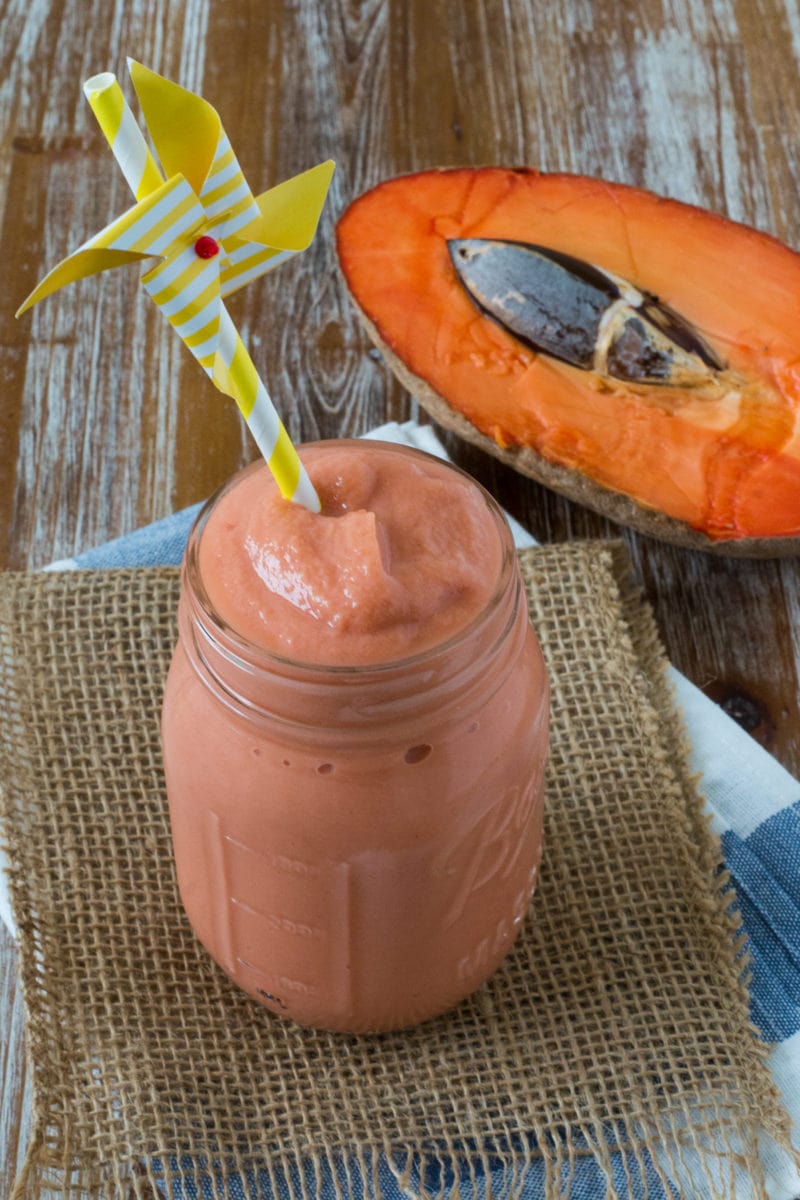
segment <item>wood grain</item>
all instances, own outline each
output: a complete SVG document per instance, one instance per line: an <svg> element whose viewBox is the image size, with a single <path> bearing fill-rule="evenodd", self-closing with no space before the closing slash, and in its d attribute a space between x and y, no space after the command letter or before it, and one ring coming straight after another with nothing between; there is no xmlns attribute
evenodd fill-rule
<svg viewBox="0 0 800 1200"><path fill-rule="evenodd" d="M13 941L5 927L0 920L0 1030L0 1086L3 1098L0 1109L0 1195L10 1197L14 1180L21 1167L30 1131L31 1117L32 1083L25 1056L24 1021L24 1006L17 974L17 953Z"/></svg>
<svg viewBox="0 0 800 1200"><path fill-rule="evenodd" d="M335 268L332 233L336 217L355 195L387 175L434 165L516 163L604 176L701 204L800 244L800 11L796 0L647 0L625 5L563 0L538 5L526 0L226 0L0 0L0 239L7 280L0 293L0 567L36 566L83 549L203 497L255 452L233 406L214 390L141 291L135 270L116 271L65 290L16 323L12 312L45 270L130 204L124 184L80 94L81 79L103 68L123 73L127 53L203 94L220 109L250 183L258 191L330 155L339 163L318 239L308 253L233 297L231 310L295 440L357 433L382 420L416 415L416 409L360 331ZM800 772L800 567L796 561L746 563L714 559L624 534L674 664L741 717L789 769ZM542 540L619 536L619 530L447 436L449 450ZM26 1082L13 949L0 937L3 1066L0 1132L0 1191L6 1196L26 1135Z"/></svg>

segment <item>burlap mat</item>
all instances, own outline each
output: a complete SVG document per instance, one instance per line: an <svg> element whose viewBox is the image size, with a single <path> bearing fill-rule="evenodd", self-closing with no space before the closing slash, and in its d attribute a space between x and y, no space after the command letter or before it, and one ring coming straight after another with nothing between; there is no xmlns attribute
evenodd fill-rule
<svg viewBox="0 0 800 1200"><path fill-rule="evenodd" d="M70 1197L151 1196L151 1184L205 1183L207 1195L224 1195L234 1173L248 1195L269 1184L284 1196L382 1195L401 1185L414 1194L455 1190L462 1196L490 1170L496 1191L515 1196L536 1161L545 1180L535 1194L561 1195L579 1156L593 1154L608 1178L609 1197L642 1191L652 1175L677 1179L682 1194L734 1195L733 1168L749 1171L755 1195L765 1196L758 1139L788 1143L787 1123L748 1020L741 954L720 888L717 848L706 830L686 768L651 615L620 577L619 550L596 544L538 549L522 555L533 617L553 676L553 726L544 868L530 918L509 961L479 993L448 1016L403 1034L356 1038L304 1031L259 1009L210 962L181 914L174 881L160 760L158 720L162 683L173 641L178 575L171 569L4 576L0 580L0 765L35 1083L35 1135L15 1197L40 1197L50 1186Z"/></svg>

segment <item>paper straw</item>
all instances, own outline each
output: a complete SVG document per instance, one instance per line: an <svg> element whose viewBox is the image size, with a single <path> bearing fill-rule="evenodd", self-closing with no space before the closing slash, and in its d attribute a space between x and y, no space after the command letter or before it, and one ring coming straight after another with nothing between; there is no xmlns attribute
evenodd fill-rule
<svg viewBox="0 0 800 1200"><path fill-rule="evenodd" d="M252 396L252 407L246 412L243 400L236 400L250 430L284 498L291 499L314 512L322 510L319 498L307 473L234 325L223 303L221 309L220 354L236 384L236 396ZM234 346L231 358L227 363L226 347Z"/></svg>
<svg viewBox="0 0 800 1200"><path fill-rule="evenodd" d="M224 305L221 301L219 349L215 358L221 357L224 368L234 385L232 394L284 498L297 502L313 512L322 510L319 498L245 346ZM137 200L141 200L163 184L163 176L114 75L105 72L88 79L84 85L84 92L116 160ZM202 364L214 382L217 363Z"/></svg>
<svg viewBox="0 0 800 1200"><path fill-rule="evenodd" d="M164 182L162 174L154 158L114 75L108 71L89 78L84 84L83 90L101 129L128 184L138 201L142 199L160 186Z"/></svg>

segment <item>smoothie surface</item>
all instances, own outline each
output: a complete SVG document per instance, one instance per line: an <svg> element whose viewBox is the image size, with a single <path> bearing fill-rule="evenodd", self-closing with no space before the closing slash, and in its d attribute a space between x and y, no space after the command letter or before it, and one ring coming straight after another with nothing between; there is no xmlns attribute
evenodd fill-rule
<svg viewBox="0 0 800 1200"><path fill-rule="evenodd" d="M243 476L222 496L210 514L198 544L200 573L213 608L237 633L266 650L307 663L355 666L387 662L416 654L450 638L469 623L488 603L497 587L503 550L496 520L477 486L433 458L403 453L382 443L335 442L301 447L300 453L323 505L319 515L281 497L266 465Z"/></svg>

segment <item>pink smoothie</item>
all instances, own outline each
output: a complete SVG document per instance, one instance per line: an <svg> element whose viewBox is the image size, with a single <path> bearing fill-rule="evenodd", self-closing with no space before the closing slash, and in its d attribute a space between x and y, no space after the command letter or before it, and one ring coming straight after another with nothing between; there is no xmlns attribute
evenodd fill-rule
<svg viewBox="0 0 800 1200"><path fill-rule="evenodd" d="M363 441L307 448L303 458L323 506L320 515L283 499L266 468L252 474L224 497L209 519L200 544L200 568L211 603L229 624L260 647L306 662L345 665L371 664L404 658L443 641L459 631L485 607L495 587L502 552L496 525L481 493L469 480L428 458L406 459L393 450Z"/></svg>
<svg viewBox="0 0 800 1200"><path fill-rule="evenodd" d="M263 464L237 475L202 513L187 549L179 614L180 639L167 680L163 719L164 756L179 889L194 931L223 969L263 1006L303 1023L352 1032L389 1030L430 1018L459 1002L488 978L509 951L526 914L541 857L544 771L548 724L548 684L541 653L532 630L508 527L494 502L467 476L425 455L379 443L331 443L300 448L324 507L316 516L280 498Z"/></svg>

